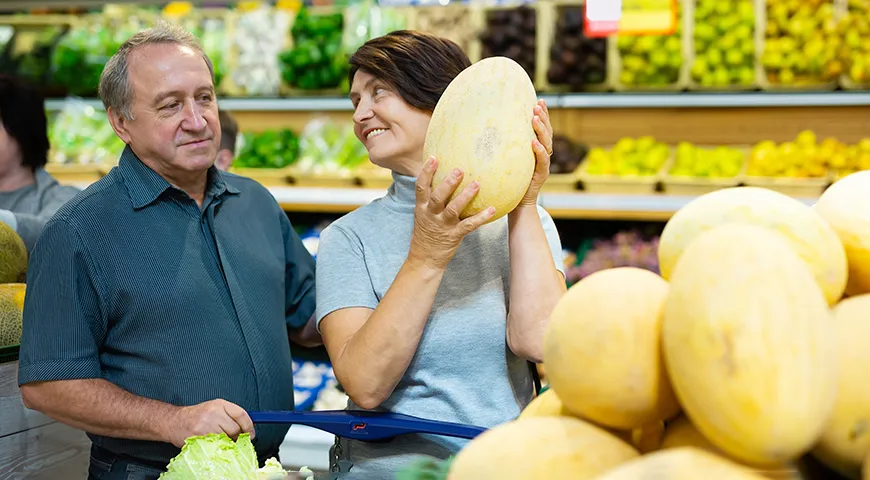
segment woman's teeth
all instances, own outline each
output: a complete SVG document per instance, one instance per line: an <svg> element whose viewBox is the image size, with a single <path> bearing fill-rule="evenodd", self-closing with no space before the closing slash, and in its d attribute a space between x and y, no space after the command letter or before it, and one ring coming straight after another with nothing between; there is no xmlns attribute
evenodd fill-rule
<svg viewBox="0 0 870 480"><path fill-rule="evenodd" d="M379 135L385 132L387 130L385 129L375 129L370 132L366 135L366 139L369 139Z"/></svg>

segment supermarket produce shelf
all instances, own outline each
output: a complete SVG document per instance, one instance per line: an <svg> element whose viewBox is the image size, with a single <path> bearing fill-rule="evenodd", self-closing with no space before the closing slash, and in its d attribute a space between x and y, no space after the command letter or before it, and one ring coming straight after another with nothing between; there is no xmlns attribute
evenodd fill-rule
<svg viewBox="0 0 870 480"><path fill-rule="evenodd" d="M870 106L870 92L851 91L835 92L781 92L713 93L591 93L540 95L551 108L720 108L863 106ZM220 108L231 111L350 111L352 107L350 100L344 97L245 98L225 98L219 100ZM59 111L64 103L64 99L50 99L45 102L48 111ZM85 103L96 108L103 108L99 99L82 99Z"/></svg>

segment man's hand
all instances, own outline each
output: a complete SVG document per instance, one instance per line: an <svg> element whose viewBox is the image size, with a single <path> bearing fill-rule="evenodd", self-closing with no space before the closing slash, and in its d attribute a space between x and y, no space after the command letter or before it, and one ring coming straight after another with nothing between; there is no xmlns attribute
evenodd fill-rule
<svg viewBox="0 0 870 480"><path fill-rule="evenodd" d="M544 101L540 99L534 109L533 124L533 128L536 134L536 139L532 141L532 146L535 156L536 163L532 179L526 193L518 206L536 206L539 192L549 175L550 165L550 157L553 152L553 128L551 125L548 110Z"/></svg>
<svg viewBox="0 0 870 480"><path fill-rule="evenodd" d="M252 440L255 435L253 423L245 410L239 406L221 399L217 399L191 406L179 408L174 416L168 420L167 424L169 433L168 437L171 443L178 447L183 446L187 438L212 433L225 433L235 441L240 433L251 433Z"/></svg>

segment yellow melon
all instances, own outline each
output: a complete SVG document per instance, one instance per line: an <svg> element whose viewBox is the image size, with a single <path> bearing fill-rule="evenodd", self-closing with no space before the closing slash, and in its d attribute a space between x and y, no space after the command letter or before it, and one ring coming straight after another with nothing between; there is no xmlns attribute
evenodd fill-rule
<svg viewBox="0 0 870 480"><path fill-rule="evenodd" d="M831 226L838 235L844 246L848 261L848 281L845 293L852 295L870 292L870 171L861 171L845 177L830 186L820 197L814 208Z"/></svg>
<svg viewBox="0 0 870 480"><path fill-rule="evenodd" d="M26 273L28 262L28 255L25 244L19 235L10 227L5 222L0 222L0 283L22 282Z"/></svg>
<svg viewBox="0 0 870 480"><path fill-rule="evenodd" d="M870 455L868 455L868 456L865 460L864 459L862 472L863 472L862 476L862 480L870 480Z"/></svg>
<svg viewBox="0 0 870 480"><path fill-rule="evenodd" d="M496 209L493 221L511 212L519 203L529 187L535 165L535 159L532 142L536 137L532 123L537 97L533 84L527 73L517 62L505 57L490 57L481 60L467 68L453 79L440 98L433 112L427 131L424 147L425 159L433 155L438 159L438 168L432 182L433 187L440 185L455 167L464 170L463 180L454 193L453 198L474 180L481 182L478 194L461 213L462 218L476 214L491 206Z"/></svg>
<svg viewBox="0 0 870 480"><path fill-rule="evenodd" d="M664 450L685 447L694 447L728 459L742 465L771 480L802 480L799 470L792 465L786 465L772 466L761 470L733 459L716 447L700 433L685 415L681 415L667 424L661 443L660 448Z"/></svg>
<svg viewBox="0 0 870 480"><path fill-rule="evenodd" d="M522 418L548 416L570 416L571 414L565 409L563 404L552 388L550 388L532 400L521 412L518 418Z"/></svg>
<svg viewBox="0 0 870 480"><path fill-rule="evenodd" d="M667 369L683 410L702 434L725 453L743 463L762 466L784 464L807 452L817 440L832 409L836 388L832 319L822 291L808 270L783 237L765 228L747 224L734 223L721 226L700 234L685 250L671 275L670 292L664 311L662 337Z"/></svg>
<svg viewBox="0 0 870 480"><path fill-rule="evenodd" d="M870 337L870 294L864 294L844 300L833 308L833 326L836 338L836 354L838 361L837 379L838 383L835 406L819 442L813 451L814 456L831 468L850 478L860 478L862 462L870 453L870 347L867 342Z"/></svg>
<svg viewBox="0 0 870 480"><path fill-rule="evenodd" d="M19 344L22 333L22 317L24 300L26 289L26 285L22 283L6 283L0 285L0 347Z"/></svg>
<svg viewBox="0 0 870 480"><path fill-rule="evenodd" d="M700 480L766 480L762 477L743 467L724 458L693 447L682 447L675 449L660 451L645 455L624 464L597 478L597 480Z"/></svg>
<svg viewBox="0 0 870 480"><path fill-rule="evenodd" d="M672 417L679 412L679 407L666 374L661 356L660 339L661 313L668 291L668 283L652 271L631 267L620 267L595 272L573 285L554 307L545 334L543 355L550 383L569 411L598 424L621 429L633 429Z"/></svg>
<svg viewBox="0 0 870 480"><path fill-rule="evenodd" d="M727 223L745 223L764 227L782 234L800 257L805 261L825 295L829 305L835 304L843 294L847 279L847 266L846 255L843 245L830 225L810 207L786 195L766 189L753 187L737 187L715 191L696 198L679 210L667 223L661 235L658 254L662 276L669 280L673 269L685 248L701 233L716 226Z"/></svg>
<svg viewBox="0 0 870 480"><path fill-rule="evenodd" d="M488 430L467 444L456 456L449 469L448 480L479 480L483 479L516 480L565 478L568 474L572 480L594 479L599 475L623 463L639 456L638 452L628 444L599 428L582 420L571 417L531 417L508 422Z"/></svg>

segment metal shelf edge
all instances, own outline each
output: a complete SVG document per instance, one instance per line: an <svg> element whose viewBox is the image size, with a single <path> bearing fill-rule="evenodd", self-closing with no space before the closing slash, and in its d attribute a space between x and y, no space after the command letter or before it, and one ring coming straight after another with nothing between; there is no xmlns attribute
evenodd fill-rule
<svg viewBox="0 0 870 480"><path fill-rule="evenodd" d="M870 92L818 92L796 93L765 93L748 92L744 93L680 93L664 94L624 93L539 95L552 109L569 108L737 108L760 107L812 107L835 106L870 106ZM252 98L225 98L219 100L220 108L231 111L352 111L351 101L343 97ZM58 111L64 106L65 99L50 99L45 102L47 111ZM87 105L102 109L102 104L99 99L82 99Z"/></svg>

